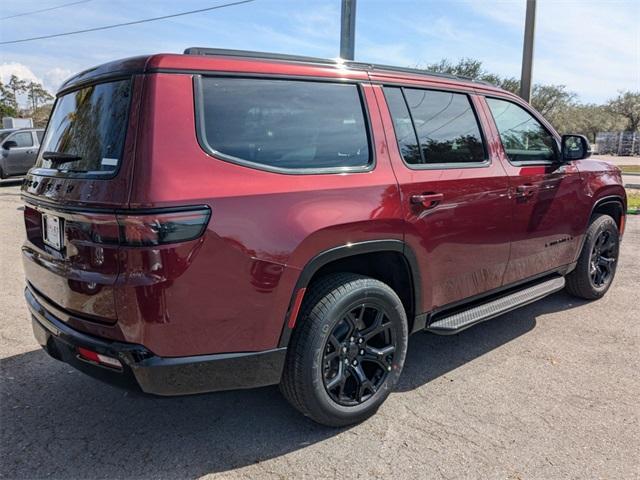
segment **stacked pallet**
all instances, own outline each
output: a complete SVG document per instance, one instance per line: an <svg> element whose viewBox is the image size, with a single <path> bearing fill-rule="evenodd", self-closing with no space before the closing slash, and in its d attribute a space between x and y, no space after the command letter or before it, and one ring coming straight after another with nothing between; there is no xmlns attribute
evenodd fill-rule
<svg viewBox="0 0 640 480"><path fill-rule="evenodd" d="M637 132L625 131L627 132L599 132L596 136L596 147L598 154L610 154L623 156L640 155L640 134Z"/></svg>

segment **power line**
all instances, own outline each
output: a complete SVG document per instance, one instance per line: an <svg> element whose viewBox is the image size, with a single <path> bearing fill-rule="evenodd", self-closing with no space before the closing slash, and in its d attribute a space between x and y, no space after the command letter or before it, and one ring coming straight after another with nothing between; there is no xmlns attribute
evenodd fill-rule
<svg viewBox="0 0 640 480"><path fill-rule="evenodd" d="M47 8L26 12L21 13L3 17L0 17L0 21L1 20L9 19L33 14L45 12L69 6L85 3L92 1L93 0L80 0L82 1L77 1Z"/></svg>
<svg viewBox="0 0 640 480"><path fill-rule="evenodd" d="M0 45L13 44L58 37L98 31L139 24L176 17L213 10L252 2L256 0L240 0L237 1L205 8L173 14L156 17L134 21L80 30L69 32L41 36L22 39L0 42Z"/></svg>

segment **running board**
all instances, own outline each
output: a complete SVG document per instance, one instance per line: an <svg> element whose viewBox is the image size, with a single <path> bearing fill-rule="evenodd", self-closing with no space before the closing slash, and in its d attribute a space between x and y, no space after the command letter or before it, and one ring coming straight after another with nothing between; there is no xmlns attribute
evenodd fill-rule
<svg viewBox="0 0 640 480"><path fill-rule="evenodd" d="M425 330L436 334L447 335L455 334L476 324L503 314L520 307L538 300L548 295L563 289L565 285L565 281L564 277L556 277L512 293L440 319L430 324Z"/></svg>

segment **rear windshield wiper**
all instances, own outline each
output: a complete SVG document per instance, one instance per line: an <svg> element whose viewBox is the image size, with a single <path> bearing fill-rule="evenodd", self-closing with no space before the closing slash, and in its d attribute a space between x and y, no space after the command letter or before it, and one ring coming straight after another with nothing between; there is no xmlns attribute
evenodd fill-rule
<svg viewBox="0 0 640 480"><path fill-rule="evenodd" d="M63 163L75 161L83 159L82 157L77 155L59 152L45 151L42 155L43 159L49 160L53 163Z"/></svg>

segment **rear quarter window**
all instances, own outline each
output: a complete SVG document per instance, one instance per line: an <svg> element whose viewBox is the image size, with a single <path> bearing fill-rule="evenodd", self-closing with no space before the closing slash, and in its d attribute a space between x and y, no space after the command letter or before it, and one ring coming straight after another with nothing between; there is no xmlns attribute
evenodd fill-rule
<svg viewBox="0 0 640 480"><path fill-rule="evenodd" d="M200 138L203 147L215 155L234 162L269 170L301 171L308 170L348 170L365 168L372 163L366 117L358 85L311 81L202 77L198 87L200 99Z"/></svg>

